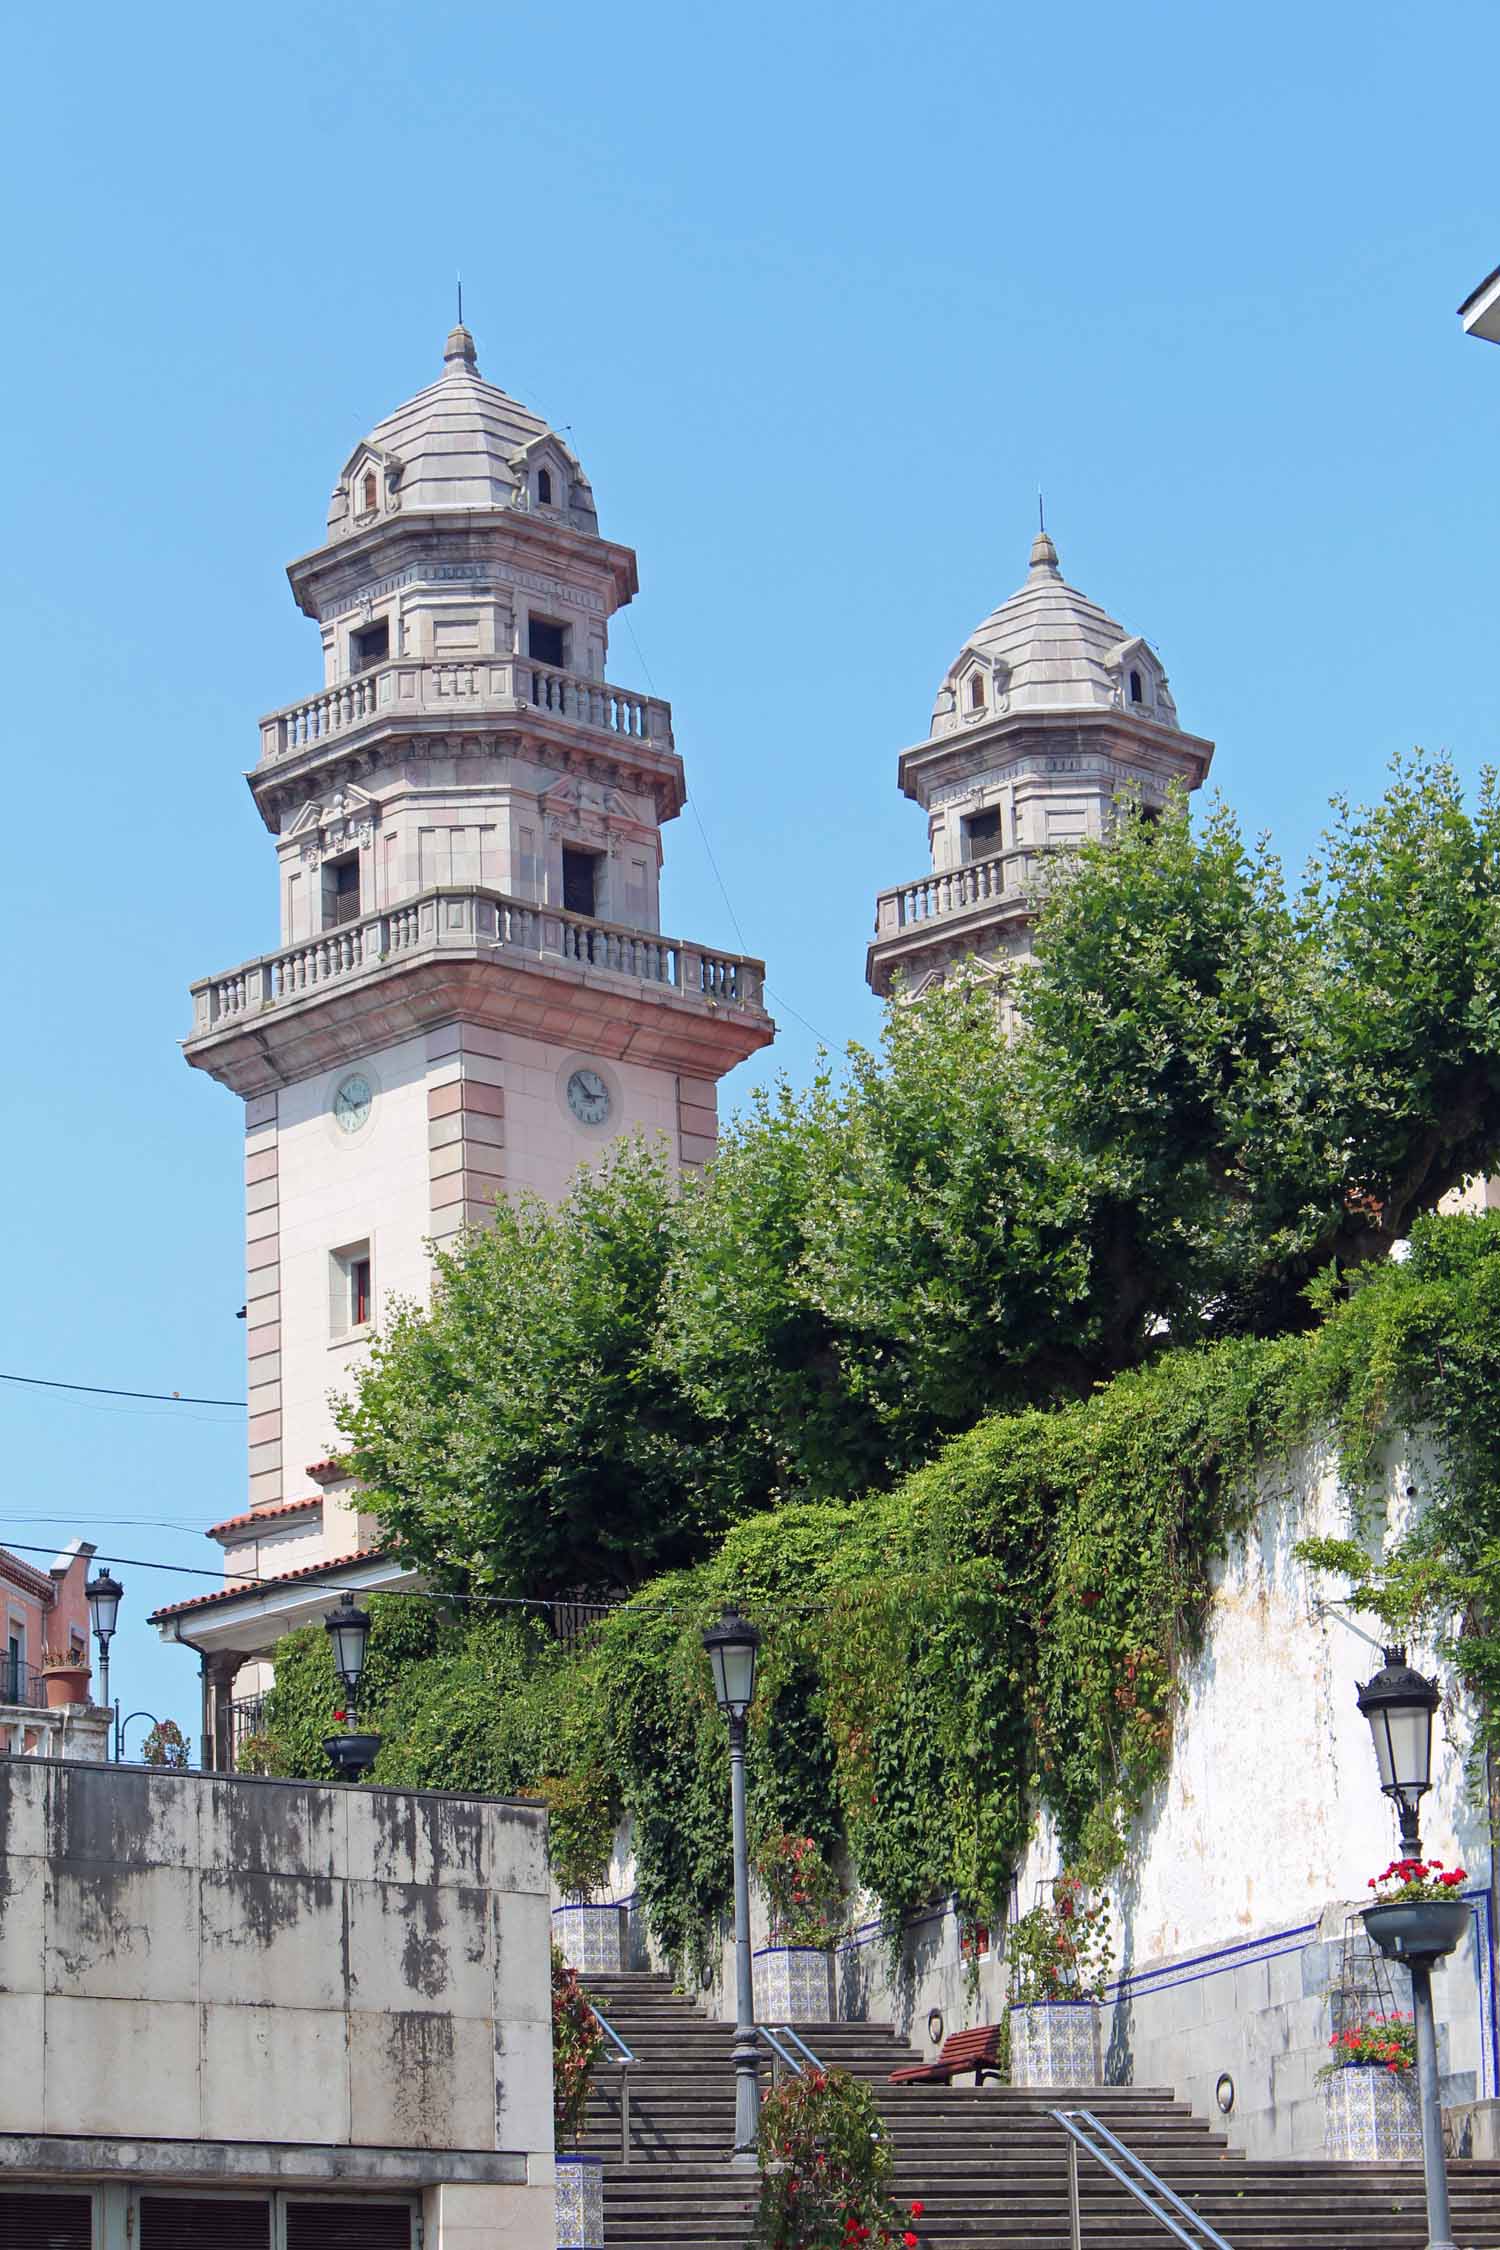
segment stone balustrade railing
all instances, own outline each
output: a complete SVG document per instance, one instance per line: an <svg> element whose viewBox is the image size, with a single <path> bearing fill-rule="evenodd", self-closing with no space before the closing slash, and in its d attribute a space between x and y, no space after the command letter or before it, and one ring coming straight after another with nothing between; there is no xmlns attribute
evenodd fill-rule
<svg viewBox="0 0 1500 2250"><path fill-rule="evenodd" d="M428 663L397 661L377 665L300 702L269 714L261 720L262 764L343 735L379 717L456 716L464 712L540 710L590 730L672 748L671 710L667 702L512 655Z"/></svg>
<svg viewBox="0 0 1500 2250"><path fill-rule="evenodd" d="M677 939L598 922L487 890L439 888L193 985L194 1037L233 1026L302 995L380 969L396 960L452 948L496 951L572 962L723 1005L760 1010L764 1004L764 964L750 958L712 952Z"/></svg>
<svg viewBox="0 0 1500 2250"><path fill-rule="evenodd" d="M926 922L970 912L993 901L1014 899L1028 888L1037 865L1037 855L1030 851L1006 851L883 890L877 895L876 932L881 938Z"/></svg>

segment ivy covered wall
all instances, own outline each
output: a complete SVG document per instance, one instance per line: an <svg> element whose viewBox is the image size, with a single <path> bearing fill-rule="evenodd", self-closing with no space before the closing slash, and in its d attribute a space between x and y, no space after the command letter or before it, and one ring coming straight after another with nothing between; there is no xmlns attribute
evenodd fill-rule
<svg viewBox="0 0 1500 2250"><path fill-rule="evenodd" d="M1346 1501L1345 1542L1312 1558L1345 1571L1382 1553L1382 1449L1403 1422L1434 1431L1434 1467L1420 1523L1401 1544L1396 1573L1362 1593L1395 1616L1445 1622L1460 1577L1500 1549L1489 1445L1471 1426L1500 1373L1500 1219L1420 1221L1406 1262L1375 1265L1318 1304L1318 1324L1301 1334L1174 1350L1069 1404L986 1418L893 1490L857 1501L789 1506L735 1526L709 1562L655 1578L607 1619L590 1647L569 1655L526 1608L378 1596L365 1715L385 1736L376 1781L512 1793L556 1775L584 1776L634 1821L640 1895L657 1944L686 1966L708 1960L729 1889L726 1757L698 1635L731 1598L760 1623L766 1640L749 1756L753 1825L811 1834L896 1921L948 1892L978 1921L1001 1918L1039 1813L1052 1823L1064 1859L1099 1878L1121 1867L1133 1816L1168 1769L1187 1670L1203 1636L1214 1570L1253 1515L1257 1485L1316 1431L1334 1448ZM260 1758L279 1772L318 1773L334 1690L322 1634L283 1643ZM1472 1604L1449 1650L1461 1676L1481 1686L1492 1649Z"/></svg>

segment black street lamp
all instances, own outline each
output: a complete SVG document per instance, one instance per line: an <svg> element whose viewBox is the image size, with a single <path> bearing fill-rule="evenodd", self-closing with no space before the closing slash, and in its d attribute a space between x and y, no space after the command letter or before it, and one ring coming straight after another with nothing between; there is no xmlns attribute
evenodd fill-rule
<svg viewBox="0 0 1500 2250"><path fill-rule="evenodd" d="M85 1584L85 1596L90 1614L92 1629L99 1647L101 1676L100 1706L107 1710L109 1706L109 1648L117 1626L118 1612L124 1589L106 1568ZM118 1762L119 1750L117 1739L115 1755Z"/></svg>
<svg viewBox="0 0 1500 2250"><path fill-rule="evenodd" d="M1370 1727L1383 1792L1393 1800L1399 1815L1403 1854L1420 1857L1419 1815L1421 1798L1430 1787L1433 1718L1441 1699L1437 1686L1408 1664L1404 1647L1386 1648L1384 1667L1358 1691L1357 1702Z"/></svg>
<svg viewBox="0 0 1500 2250"><path fill-rule="evenodd" d="M1379 1907L1367 1913L1366 1925L1374 1942L1408 1966L1412 1985L1428 2228L1428 2250L1458 2250L1453 2238L1444 2155L1431 1973L1434 1964L1454 1948L1465 1917L1446 1903L1433 1907ZM1419 1826L1420 1803L1431 1784L1432 1722L1441 1700L1439 1687L1408 1664L1405 1647L1385 1648L1383 1668L1358 1691L1357 1702L1370 1727L1382 1789L1398 1810L1403 1858L1420 1861L1422 1854ZM1377 1917L1394 1927L1383 1933Z"/></svg>
<svg viewBox="0 0 1500 2250"><path fill-rule="evenodd" d="M324 1626L329 1635L334 1667L346 1697L347 1731L325 1737L324 1750L341 1775L357 1782L373 1765L380 1746L380 1735L357 1731L358 1694L371 1625L369 1614L357 1606L352 1592L344 1592L336 1609L325 1615Z"/></svg>
<svg viewBox="0 0 1500 2250"><path fill-rule="evenodd" d="M756 2040L750 1942L748 1849L745 1794L745 1748L747 1716L754 1697L757 1656L761 1637L756 1627L732 1608L702 1637L712 1668L716 1700L728 1723L730 1751L735 1915L736 2025L732 2059L736 2075L734 2164L749 2165L757 2162L759 2112Z"/></svg>

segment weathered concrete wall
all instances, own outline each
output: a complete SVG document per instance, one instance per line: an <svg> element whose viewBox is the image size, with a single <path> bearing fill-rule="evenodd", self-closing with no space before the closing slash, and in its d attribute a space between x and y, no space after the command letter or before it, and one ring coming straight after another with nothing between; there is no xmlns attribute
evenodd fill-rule
<svg viewBox="0 0 1500 2250"><path fill-rule="evenodd" d="M542 1820L536 1808L499 1801L0 1759L0 2134L44 2137L47 2171L90 2171L89 2143L185 2143L189 2153L173 2169L206 2178L256 2178L255 2145L364 2153L341 2160L340 2179L471 2187L518 2243L551 2243L553 2183L547 1893Z"/></svg>

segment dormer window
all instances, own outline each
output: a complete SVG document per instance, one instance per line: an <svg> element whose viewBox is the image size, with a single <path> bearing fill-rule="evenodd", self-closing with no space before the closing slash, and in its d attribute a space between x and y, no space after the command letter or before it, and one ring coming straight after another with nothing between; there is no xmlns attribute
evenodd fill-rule
<svg viewBox="0 0 1500 2250"><path fill-rule="evenodd" d="M1145 700L1143 678L1139 669L1131 668L1129 675L1129 697L1132 704L1142 704Z"/></svg>
<svg viewBox="0 0 1500 2250"><path fill-rule="evenodd" d="M367 514L375 513L378 502L378 487L376 475L373 471L366 471L360 481L360 490L361 494L360 511Z"/></svg>
<svg viewBox="0 0 1500 2250"><path fill-rule="evenodd" d="M544 467L537 472L537 498L539 505L550 507L553 503L553 489L551 473Z"/></svg>
<svg viewBox="0 0 1500 2250"><path fill-rule="evenodd" d="M968 698L970 710L979 710L984 708L986 701L985 679L982 673L976 672L970 676Z"/></svg>

